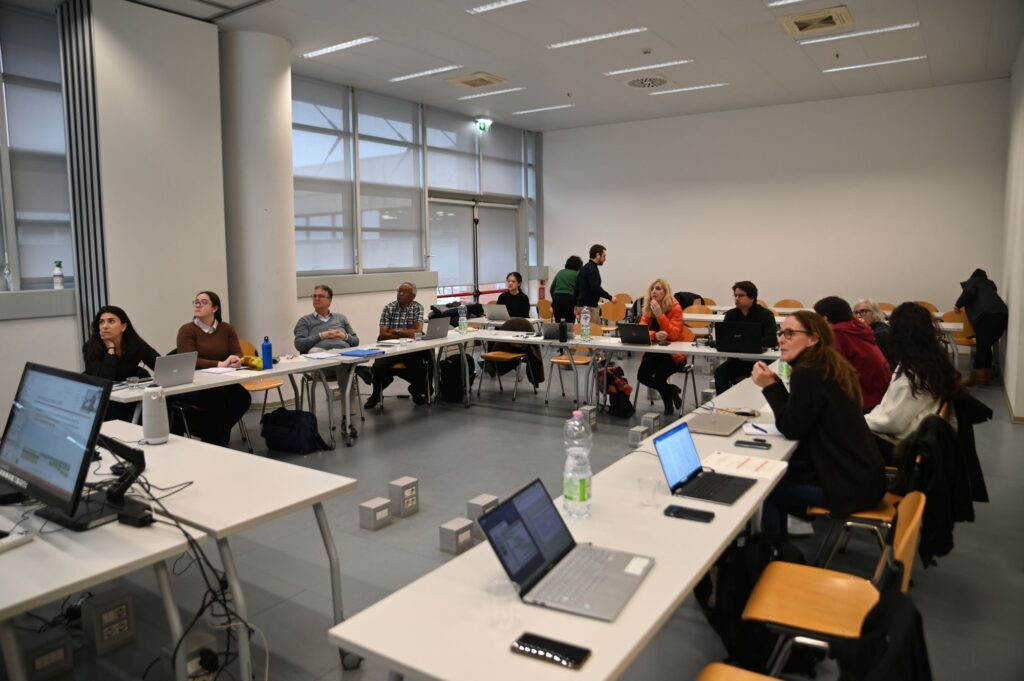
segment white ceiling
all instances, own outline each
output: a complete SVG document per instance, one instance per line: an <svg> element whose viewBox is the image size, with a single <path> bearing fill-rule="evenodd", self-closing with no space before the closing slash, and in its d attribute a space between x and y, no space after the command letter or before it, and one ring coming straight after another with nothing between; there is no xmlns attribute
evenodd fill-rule
<svg viewBox="0 0 1024 681"><path fill-rule="evenodd" d="M487 0L263 0L245 9L248 0L145 0L148 4L215 21L222 31L245 30L275 34L292 42L294 72L535 130L547 130L853 96L1008 77L1024 28L1024 0L809 0L771 9L761 0L532 0L474 16L464 10ZM920 28L802 47L784 32L776 17L844 4L850 9L853 32L920 21ZM448 78L485 70L508 81L481 91L523 86L521 91L463 102L456 98L473 92L447 82ZM727 87L656 96L624 85L624 80L657 73L681 87L727 81ZM546 44L639 26L649 28L646 32L562 49L548 50ZM300 54L367 35L380 36L377 42L307 60ZM821 73L824 68L923 55L925 60L830 74ZM613 77L603 76L604 71L691 58L694 63ZM389 78L451 64L465 65L457 71L395 83ZM573 108L515 116L514 111L572 103ZM34 7L54 7L54 0L14 0Z"/></svg>

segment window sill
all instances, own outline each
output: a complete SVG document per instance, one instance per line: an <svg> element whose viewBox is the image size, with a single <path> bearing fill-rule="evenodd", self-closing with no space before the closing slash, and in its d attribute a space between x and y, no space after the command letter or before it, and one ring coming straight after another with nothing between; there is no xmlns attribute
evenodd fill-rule
<svg viewBox="0 0 1024 681"><path fill-rule="evenodd" d="M62 290L38 290L8 291L0 292L0 321L52 317L71 316L75 315L75 296L73 288Z"/></svg>
<svg viewBox="0 0 1024 681"><path fill-rule="evenodd" d="M403 282L410 281L420 289L432 289L438 286L438 273L431 271L407 271L405 272L390 272L355 274L302 275L297 278L297 289L299 298L311 297L314 287L320 284L325 284L331 287L336 295L381 292L394 292Z"/></svg>

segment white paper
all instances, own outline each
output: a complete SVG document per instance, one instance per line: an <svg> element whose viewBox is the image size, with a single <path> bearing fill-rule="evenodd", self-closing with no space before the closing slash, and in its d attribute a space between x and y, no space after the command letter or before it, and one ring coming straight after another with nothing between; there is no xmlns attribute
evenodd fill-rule
<svg viewBox="0 0 1024 681"><path fill-rule="evenodd" d="M644 571L650 563L650 559L644 557L636 556L630 560L624 569L624 572L631 575L640 576L644 573Z"/></svg>
<svg viewBox="0 0 1024 681"><path fill-rule="evenodd" d="M704 466L717 472L728 473L736 473L749 477L763 477L770 478L786 468L787 464L782 461L764 458L756 455L738 454L717 451L708 456L703 458L702 462Z"/></svg>
<svg viewBox="0 0 1024 681"><path fill-rule="evenodd" d="M212 374L224 374L236 371L236 368L226 367L209 367L201 370L202 372Z"/></svg>
<svg viewBox="0 0 1024 681"><path fill-rule="evenodd" d="M337 357L337 353L333 353L324 351L320 351L307 354L306 357L312 359L332 359Z"/></svg>
<svg viewBox="0 0 1024 681"><path fill-rule="evenodd" d="M751 436L761 436L768 435L781 437L782 435L775 425L770 423L753 423L747 422L742 427L744 434Z"/></svg>

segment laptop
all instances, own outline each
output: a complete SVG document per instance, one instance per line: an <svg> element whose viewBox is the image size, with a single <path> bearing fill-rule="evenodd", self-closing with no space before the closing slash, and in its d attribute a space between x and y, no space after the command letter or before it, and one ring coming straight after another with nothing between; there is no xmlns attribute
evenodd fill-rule
<svg viewBox="0 0 1024 681"><path fill-rule="evenodd" d="M423 336L423 340L432 340L446 337L450 326L450 321L448 317L437 317L439 318L429 319L426 324L426 328Z"/></svg>
<svg viewBox="0 0 1024 681"><path fill-rule="evenodd" d="M154 372L154 382L164 388L191 383L193 379L198 353L194 352L180 353L157 357Z"/></svg>
<svg viewBox="0 0 1024 681"><path fill-rule="evenodd" d="M542 325L542 332L544 340L559 340L559 323L546 323ZM566 322L567 339L570 339L574 338L574 325Z"/></svg>
<svg viewBox="0 0 1024 681"><path fill-rule="evenodd" d="M516 585L520 597L524 602L607 621L613 621L653 566L654 558L576 543L540 480L536 479L478 520L479 524L509 577Z"/></svg>
<svg viewBox="0 0 1024 681"><path fill-rule="evenodd" d="M670 489L673 495L698 499L728 505L735 503L756 481L751 478L722 474L704 470L688 427L687 423L682 423L670 431L655 438L654 444Z"/></svg>
<svg viewBox="0 0 1024 681"><path fill-rule="evenodd" d="M739 415L726 413L701 413L694 416L687 422L690 432L695 433L725 437L730 435L738 429L746 422L747 418Z"/></svg>
<svg viewBox="0 0 1024 681"><path fill-rule="evenodd" d="M637 345L651 345L651 343L648 326L643 324L624 323L620 322L616 327L622 344Z"/></svg>
<svg viewBox="0 0 1024 681"><path fill-rule="evenodd" d="M715 345L716 349L721 351L759 354L764 351L761 339L760 325L746 322L719 322L714 325Z"/></svg>
<svg viewBox="0 0 1024 681"><path fill-rule="evenodd" d="M508 321L510 317L507 306L499 304L489 304L484 307L488 321Z"/></svg>

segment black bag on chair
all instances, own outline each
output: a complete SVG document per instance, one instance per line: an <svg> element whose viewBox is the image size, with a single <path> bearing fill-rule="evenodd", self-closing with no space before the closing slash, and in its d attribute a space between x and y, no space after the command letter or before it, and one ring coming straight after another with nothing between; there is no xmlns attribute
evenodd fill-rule
<svg viewBox="0 0 1024 681"><path fill-rule="evenodd" d="M463 390L461 373L459 363L460 354L452 354L439 362L439 371L441 399L446 402L455 403L462 402L465 394ZM467 353L465 360L468 374L468 384L471 389L476 373L476 367Z"/></svg>
<svg viewBox="0 0 1024 681"><path fill-rule="evenodd" d="M272 450L305 455L317 451L331 449L319 434L316 417L312 413L288 409L281 407L265 415L262 419L262 434L268 447Z"/></svg>

